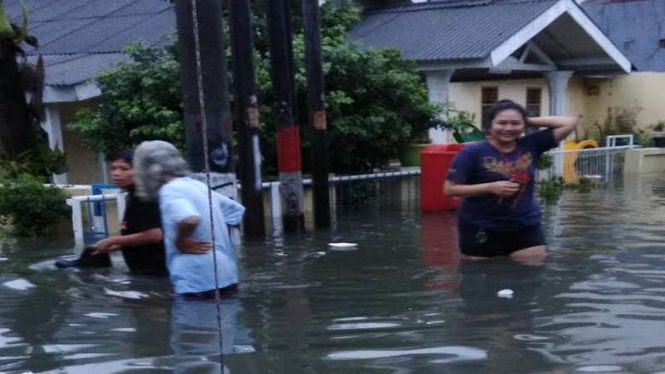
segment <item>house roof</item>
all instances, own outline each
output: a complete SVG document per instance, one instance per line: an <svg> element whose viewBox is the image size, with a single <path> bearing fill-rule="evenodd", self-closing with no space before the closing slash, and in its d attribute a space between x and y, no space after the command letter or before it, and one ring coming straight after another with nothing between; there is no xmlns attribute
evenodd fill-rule
<svg viewBox="0 0 665 374"><path fill-rule="evenodd" d="M513 68L526 67L532 71L569 70L591 72L627 72L631 70L631 63L573 0L441 0L422 3L397 5L366 9L360 21L349 32L349 39L358 42L362 48L397 48L405 59L417 62L422 70L451 69L498 69L509 65ZM528 44L546 63L539 66L524 63L526 55L519 52Z"/></svg>
<svg viewBox="0 0 665 374"><path fill-rule="evenodd" d="M40 45L39 51L28 49L28 54L34 56L38 51L45 60L47 86L58 87L72 86L86 82L101 70L106 69L128 58L120 52L128 42L141 42L151 45L158 45L166 42L167 38L173 34L175 29L175 15L171 4L163 0L24 0L28 8L29 32L38 38ZM5 5L8 16L15 22L21 24L21 8L18 0L5 0Z"/></svg>
<svg viewBox="0 0 665 374"><path fill-rule="evenodd" d="M661 45L661 40L665 40L665 0L613 1L601 0L592 0L584 3L583 8L596 23L599 27L615 44L624 54L628 55L638 70L643 71L652 71L665 72L665 45Z"/></svg>
<svg viewBox="0 0 665 374"><path fill-rule="evenodd" d="M363 14L363 19L353 27L349 34L349 39L358 41L364 46L398 48L405 59L417 61L484 58L495 48L555 4L558 0L450 0L370 9Z"/></svg>

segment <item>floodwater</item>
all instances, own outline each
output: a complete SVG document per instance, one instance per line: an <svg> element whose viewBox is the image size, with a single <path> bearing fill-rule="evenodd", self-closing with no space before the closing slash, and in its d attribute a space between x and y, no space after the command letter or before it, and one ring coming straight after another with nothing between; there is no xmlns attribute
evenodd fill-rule
<svg viewBox="0 0 665 374"><path fill-rule="evenodd" d="M547 210L546 224L550 246L546 266L526 266L499 260L477 263L460 263L455 247L455 215L422 215L414 209L357 211L339 214L334 231L245 242L241 249L242 285L237 298L226 300L220 305L225 371L236 374L385 373L501 373L665 373L665 177L632 178L610 190L596 190L589 193L567 192L558 206ZM167 279L131 276L120 266L100 271L60 271L52 268L52 259L72 252L65 243L23 243L0 254L0 373L137 374L142 373L220 373L215 302L183 301L170 296ZM350 250L331 250L327 244L332 241L359 243ZM512 289L512 297L499 297L498 291Z"/></svg>

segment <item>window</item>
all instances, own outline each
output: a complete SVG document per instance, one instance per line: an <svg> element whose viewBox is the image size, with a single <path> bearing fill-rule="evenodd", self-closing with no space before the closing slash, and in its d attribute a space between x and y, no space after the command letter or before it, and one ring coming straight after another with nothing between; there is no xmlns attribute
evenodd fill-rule
<svg viewBox="0 0 665 374"><path fill-rule="evenodd" d="M489 112L494 105L498 102L498 87L483 87L481 94L481 109L482 123L483 129L488 126L488 122Z"/></svg>
<svg viewBox="0 0 665 374"><path fill-rule="evenodd" d="M541 116L542 88L527 88L526 107L527 112L530 117L536 117Z"/></svg>

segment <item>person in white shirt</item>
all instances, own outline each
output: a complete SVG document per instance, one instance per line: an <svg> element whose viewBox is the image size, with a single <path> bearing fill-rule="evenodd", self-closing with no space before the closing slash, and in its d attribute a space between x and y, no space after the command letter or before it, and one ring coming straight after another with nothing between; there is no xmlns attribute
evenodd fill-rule
<svg viewBox="0 0 665 374"><path fill-rule="evenodd" d="M148 200L159 200L166 253L166 261L174 291L189 298L214 298L216 291L224 295L237 289L238 280L237 257L231 242L227 225L238 225L246 209L236 201L217 193L212 193L212 208L209 204L208 187L204 184L187 176L190 172L186 162L173 144L162 141L147 141L140 144L135 150L134 163L138 196ZM212 239L210 207L212 212L215 234L215 247L213 248ZM214 257L216 258L217 284L215 286L215 267Z"/></svg>

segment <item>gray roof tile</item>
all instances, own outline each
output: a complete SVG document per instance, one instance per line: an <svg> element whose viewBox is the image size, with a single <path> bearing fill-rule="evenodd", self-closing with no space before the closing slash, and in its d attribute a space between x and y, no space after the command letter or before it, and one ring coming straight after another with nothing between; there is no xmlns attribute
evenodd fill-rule
<svg viewBox="0 0 665 374"><path fill-rule="evenodd" d="M641 1L624 1L620 2L590 1L583 4L583 8L587 13L623 53L631 59L638 71L650 71L665 72L665 48L660 46L660 39L665 40L665 0L643 0Z"/></svg>
<svg viewBox="0 0 665 374"><path fill-rule="evenodd" d="M30 33L36 36L40 43L39 53L43 54L46 70L46 85L63 86L75 85L93 78L99 71L111 68L115 63L128 60L121 52L125 45L131 42L141 42L153 45L160 45L175 32L175 15L171 4L163 0L25 0L29 11ZM18 0L5 0L5 6L8 14L16 23L21 21L21 9ZM26 47L28 55L36 52Z"/></svg>
<svg viewBox="0 0 665 374"><path fill-rule="evenodd" d="M149 16L129 16L120 18L108 17L86 21L83 27L76 29L60 38L45 44L40 42L40 52L43 54L62 54L98 52L119 52L122 48L122 44L113 50L99 50L98 45L130 28L132 28L152 17ZM65 27L71 21L67 20L63 21L53 21ZM133 41L129 39L126 41Z"/></svg>
<svg viewBox="0 0 665 374"><path fill-rule="evenodd" d="M444 60L485 58L500 44L557 2L557 0L451 0L389 7L369 10L363 14L362 20L355 25L349 34L349 39L359 42L362 47L398 48L405 59L416 61Z"/></svg>

